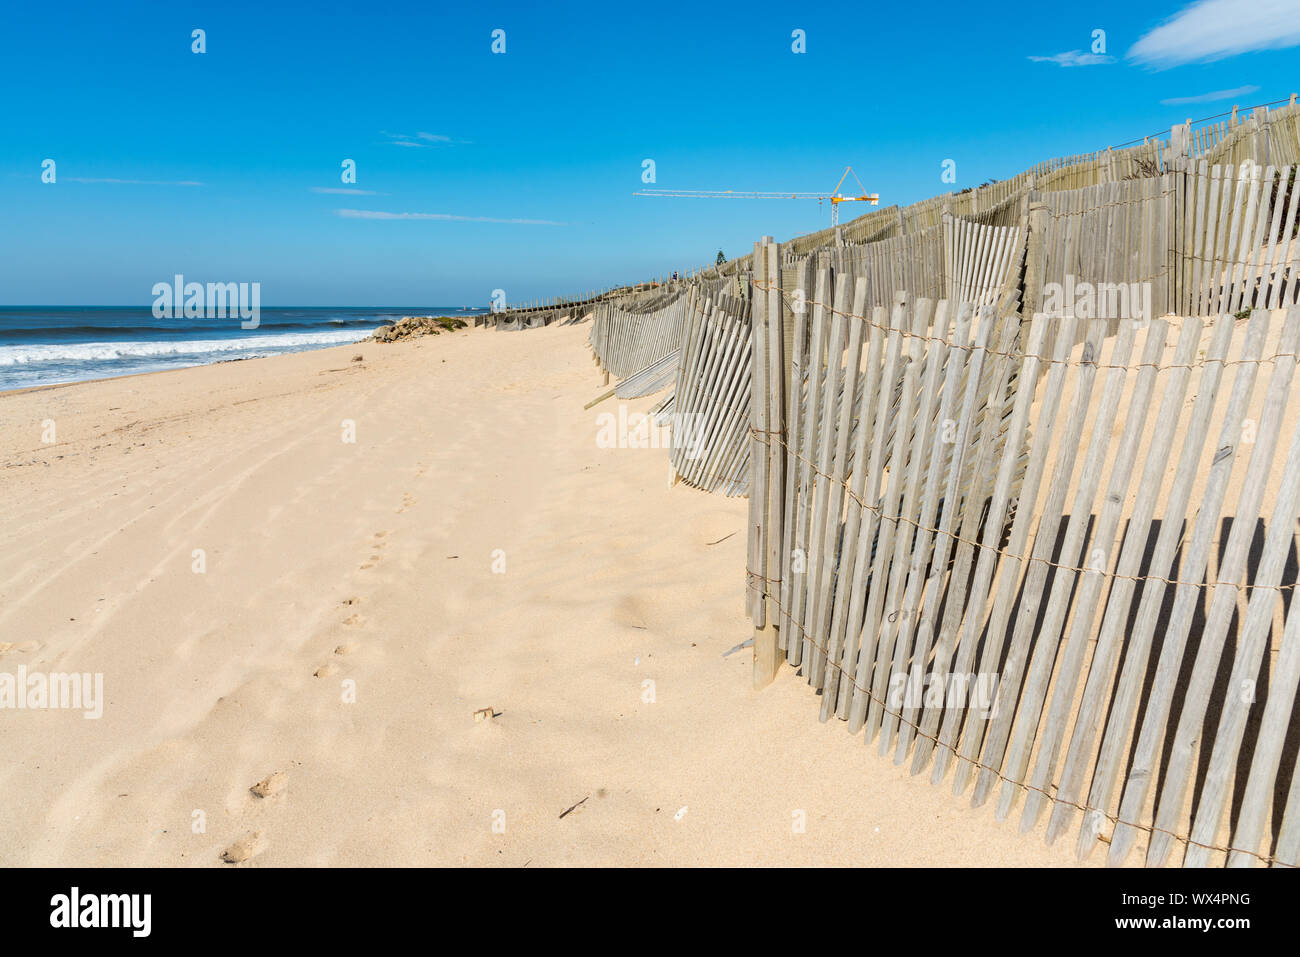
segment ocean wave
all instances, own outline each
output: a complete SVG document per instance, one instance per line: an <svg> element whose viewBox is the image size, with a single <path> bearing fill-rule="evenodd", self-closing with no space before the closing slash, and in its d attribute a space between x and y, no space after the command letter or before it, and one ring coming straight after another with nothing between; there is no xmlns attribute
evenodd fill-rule
<svg viewBox="0 0 1300 957"><path fill-rule="evenodd" d="M200 325L183 326L143 325L85 325L6 328L0 323L0 342L11 339L38 339L103 337L117 335L149 335L190 336L206 330ZM376 328L384 322L389 320L370 317L359 319L334 319L297 322L268 320L264 316L260 327L267 330L296 329L321 329L326 326L335 327L363 327Z"/></svg>
<svg viewBox="0 0 1300 957"><path fill-rule="evenodd" d="M0 367L47 362L104 362L138 358L194 356L239 352L298 349L356 342L368 335L370 331L354 329L295 334L291 333L258 335L219 340L135 341L67 343L0 346Z"/></svg>

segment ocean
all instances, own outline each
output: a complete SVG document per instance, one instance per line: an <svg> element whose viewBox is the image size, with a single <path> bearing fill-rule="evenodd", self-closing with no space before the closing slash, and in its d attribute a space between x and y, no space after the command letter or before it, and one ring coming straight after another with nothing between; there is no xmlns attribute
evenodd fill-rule
<svg viewBox="0 0 1300 957"><path fill-rule="evenodd" d="M0 306L0 391L34 386L102 378L329 347L361 340L382 324L409 315L441 315L467 317L484 313L488 310L457 307L333 307L261 308L259 328L243 330L238 319L161 319L154 317L152 307Z"/></svg>

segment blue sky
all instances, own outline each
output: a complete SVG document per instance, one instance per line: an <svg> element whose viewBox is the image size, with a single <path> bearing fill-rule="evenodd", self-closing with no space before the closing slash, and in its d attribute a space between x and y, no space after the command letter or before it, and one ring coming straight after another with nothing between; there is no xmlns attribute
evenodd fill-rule
<svg viewBox="0 0 1300 957"><path fill-rule="evenodd" d="M939 180L945 158L957 161L957 189L1011 175L1047 157L1104 148L1232 107L1283 99L1300 86L1300 0L1165 0L1044 6L1040 3L707 3L261 3L10 4L0 36L0 304L145 304L153 284L182 272L189 281L261 281L263 305L483 304L496 287L515 300L610 285L741 254L765 232L783 239L829 225L829 210L815 202L636 198L644 158L655 160L658 188L829 191L848 164L884 204L915 201L953 188ZM342 160L356 160L356 185L340 182ZM41 183L41 163L55 159L57 182ZM492 30L505 30L506 53L491 53ZM195 28L206 31L206 53L190 51ZM806 53L791 52L795 29L806 31ZM1105 54L1093 53L1093 30L1105 30Z"/></svg>

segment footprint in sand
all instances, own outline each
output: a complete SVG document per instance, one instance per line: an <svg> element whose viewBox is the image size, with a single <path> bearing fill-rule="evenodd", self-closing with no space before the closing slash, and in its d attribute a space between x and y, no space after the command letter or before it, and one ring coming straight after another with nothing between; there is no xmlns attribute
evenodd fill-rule
<svg viewBox="0 0 1300 957"><path fill-rule="evenodd" d="M357 597L351 597L344 599L341 603L345 605L354 605L359 603L360 599Z"/></svg>
<svg viewBox="0 0 1300 957"><path fill-rule="evenodd" d="M404 493L401 507L395 509L395 512L400 514L416 504L417 500L409 493Z"/></svg>
<svg viewBox="0 0 1300 957"><path fill-rule="evenodd" d="M364 619L358 614L354 614L343 620L343 625L356 625L361 623Z"/></svg>
<svg viewBox="0 0 1300 957"><path fill-rule="evenodd" d="M221 853L221 860L227 863L237 864L248 860L264 851L266 847L266 843L261 832L253 832L244 836Z"/></svg>
<svg viewBox="0 0 1300 957"><path fill-rule="evenodd" d="M376 551L369 555L367 564L360 566L363 569L368 568L379 562L383 555L380 552ZM373 541L369 543L372 549L382 549L386 543L377 541ZM387 531L381 531L374 534L374 539L379 539L386 535Z"/></svg>
<svg viewBox="0 0 1300 957"><path fill-rule="evenodd" d="M328 661L314 672L314 677L321 678L325 678L330 677L339 671L338 665L332 661Z"/></svg>
<svg viewBox="0 0 1300 957"><path fill-rule="evenodd" d="M287 784L288 776L285 772L276 771L266 777L249 788L250 792L259 798L267 798L281 792Z"/></svg>
<svg viewBox="0 0 1300 957"><path fill-rule="evenodd" d="M350 642L346 642L339 645L334 649L334 654L338 656L346 656L355 652L358 647L356 643Z"/></svg>

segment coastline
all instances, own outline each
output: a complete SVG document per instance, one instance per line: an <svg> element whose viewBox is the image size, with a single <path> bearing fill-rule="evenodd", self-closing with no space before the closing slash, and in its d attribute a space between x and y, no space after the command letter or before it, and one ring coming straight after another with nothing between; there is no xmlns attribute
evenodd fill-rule
<svg viewBox="0 0 1300 957"><path fill-rule="evenodd" d="M39 386L79 382L352 345L409 316L433 313L468 319L484 311L432 307L269 307L253 318L257 321L250 329L231 318L161 316L147 306L0 306L0 393Z"/></svg>
<svg viewBox="0 0 1300 957"><path fill-rule="evenodd" d="M201 365L185 366L172 369L156 369L105 377L18 387L11 389L0 389L0 399L21 394L68 388L96 383L105 383L170 373L182 372L207 366L252 361L256 359L274 359L280 356L263 356L221 360ZM330 348L346 349L348 345L327 347ZM350 345L360 345L366 339ZM289 353L285 355L296 355L299 353Z"/></svg>

